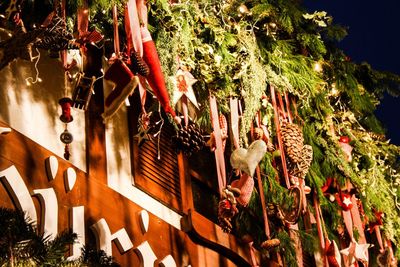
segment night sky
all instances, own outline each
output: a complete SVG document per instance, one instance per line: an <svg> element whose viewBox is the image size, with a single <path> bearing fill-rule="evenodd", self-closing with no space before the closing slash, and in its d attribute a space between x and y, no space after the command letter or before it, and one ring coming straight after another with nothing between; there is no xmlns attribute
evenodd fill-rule
<svg viewBox="0 0 400 267"><path fill-rule="evenodd" d="M333 23L348 27L348 35L339 45L352 60L358 63L366 61L376 70L389 71L400 75L400 0L384 0L380 1L364 0L305 0L304 3L311 14L315 10L321 11L324 10L334 18ZM391 139L391 143L400 145L400 97L394 98L388 95L382 101L376 112L377 117L382 121L387 131L386 136Z"/></svg>

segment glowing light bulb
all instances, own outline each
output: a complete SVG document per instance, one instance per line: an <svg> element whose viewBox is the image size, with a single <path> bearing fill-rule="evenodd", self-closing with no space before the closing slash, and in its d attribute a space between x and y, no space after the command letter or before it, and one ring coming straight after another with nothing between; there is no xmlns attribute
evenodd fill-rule
<svg viewBox="0 0 400 267"><path fill-rule="evenodd" d="M314 64L314 71L318 72L322 72L322 67L321 63L317 62Z"/></svg>

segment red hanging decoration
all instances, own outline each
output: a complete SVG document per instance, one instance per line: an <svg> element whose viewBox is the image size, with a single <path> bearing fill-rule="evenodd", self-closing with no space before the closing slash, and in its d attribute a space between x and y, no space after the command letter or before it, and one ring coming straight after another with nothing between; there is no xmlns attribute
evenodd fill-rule
<svg viewBox="0 0 400 267"><path fill-rule="evenodd" d="M143 27L142 26L141 30L143 45L143 59L149 67L150 71L149 75L147 76L147 80L149 84L157 98L160 102L165 112L170 113L173 117L177 117L174 111L171 107L169 97L165 83L164 75L163 75L160 62L155 44L147 28Z"/></svg>
<svg viewBox="0 0 400 267"><path fill-rule="evenodd" d="M134 90L139 82L138 77L133 75L133 74L123 61L117 58L114 63L109 67L104 76L104 79L112 82L116 85L105 100L105 108L104 112L101 116L105 119L109 118L114 115L123 104L126 98L131 95Z"/></svg>
<svg viewBox="0 0 400 267"><path fill-rule="evenodd" d="M238 203L245 207L247 206L250 200L254 187L254 180L251 176L244 172L243 172L239 179L232 182L230 186L240 189L241 193L239 197L237 199Z"/></svg>
<svg viewBox="0 0 400 267"><path fill-rule="evenodd" d="M70 98L64 97L59 100L59 103L61 107L62 111L62 115L60 116L60 120L65 123L69 123L74 120L71 114L71 107L73 103L73 102Z"/></svg>

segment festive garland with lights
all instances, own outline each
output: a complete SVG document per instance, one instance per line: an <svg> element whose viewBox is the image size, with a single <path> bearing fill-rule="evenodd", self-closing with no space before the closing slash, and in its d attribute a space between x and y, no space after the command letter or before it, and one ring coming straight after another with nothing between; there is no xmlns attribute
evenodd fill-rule
<svg viewBox="0 0 400 267"><path fill-rule="evenodd" d="M165 77L172 77L182 65L197 81L193 87L200 109L193 115L198 125L205 131L211 132L209 99L210 94L217 98L220 112L229 114L229 97L237 97L243 105L239 143L246 148L250 142L249 133L254 123L254 115L260 111L261 119L269 131L271 140L276 140L277 126L273 123L274 113L268 85L274 85L278 94L290 96L294 123L301 125L304 142L312 147L313 159L304 180L319 198L327 236L338 241L337 226L343 223L343 218L337 214L341 205L326 198L321 188L325 185L328 177L334 177L337 184L343 187L349 179L353 184L363 205L365 220L376 221L376 210L384 214L382 229L384 237L398 245L400 241L400 203L398 203L400 178L397 156L400 149L384 138L384 130L373 113L384 92L399 95L400 77L393 74L374 70L366 63L354 64L335 44L346 35L346 30L331 23L333 19L324 12L307 13L296 0L216 1L178 1L158 0L149 2L149 28L153 35ZM254 191L247 207L240 209L233 222L239 236L251 235L259 249L263 240L262 215L258 192ZM273 163L277 156L272 151L267 153L260 163L266 202L278 206L287 200L287 189L276 179L281 173ZM104 34L106 41L112 39L112 17L108 15L114 3L119 7L119 13L123 13L125 1L89 1L88 6L91 15L91 25ZM279 220L270 220L271 236L280 240L278 251L282 252L289 267L296 262L295 251L291 238ZM310 253L316 249L316 234L299 230L303 248ZM75 1L67 1L67 24L72 31L79 3ZM353 149L351 161L346 160L340 145L340 136L347 136ZM165 79L171 96L175 86L171 79ZM122 15L119 20L122 29Z"/></svg>

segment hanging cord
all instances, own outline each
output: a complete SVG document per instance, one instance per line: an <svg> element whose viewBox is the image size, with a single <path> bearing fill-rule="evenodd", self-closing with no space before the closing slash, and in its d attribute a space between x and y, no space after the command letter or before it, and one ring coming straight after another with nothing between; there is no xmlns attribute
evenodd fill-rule
<svg viewBox="0 0 400 267"><path fill-rule="evenodd" d="M158 130L153 136L153 137L157 137L157 159L160 160L161 158L160 149L160 145L162 130L162 128L164 124L164 120L161 113L161 105L158 101L158 112L160 116L160 120L154 124L160 124L160 126Z"/></svg>
<svg viewBox="0 0 400 267"><path fill-rule="evenodd" d="M39 48L35 48L36 51L38 55L32 58L32 59L36 60L34 65L35 71L36 73L35 78L31 77L26 78L25 80L27 85L30 86L32 84L36 84L38 82L42 82L42 80L39 76L38 63L40 59L41 55L39 50L37 49Z"/></svg>

